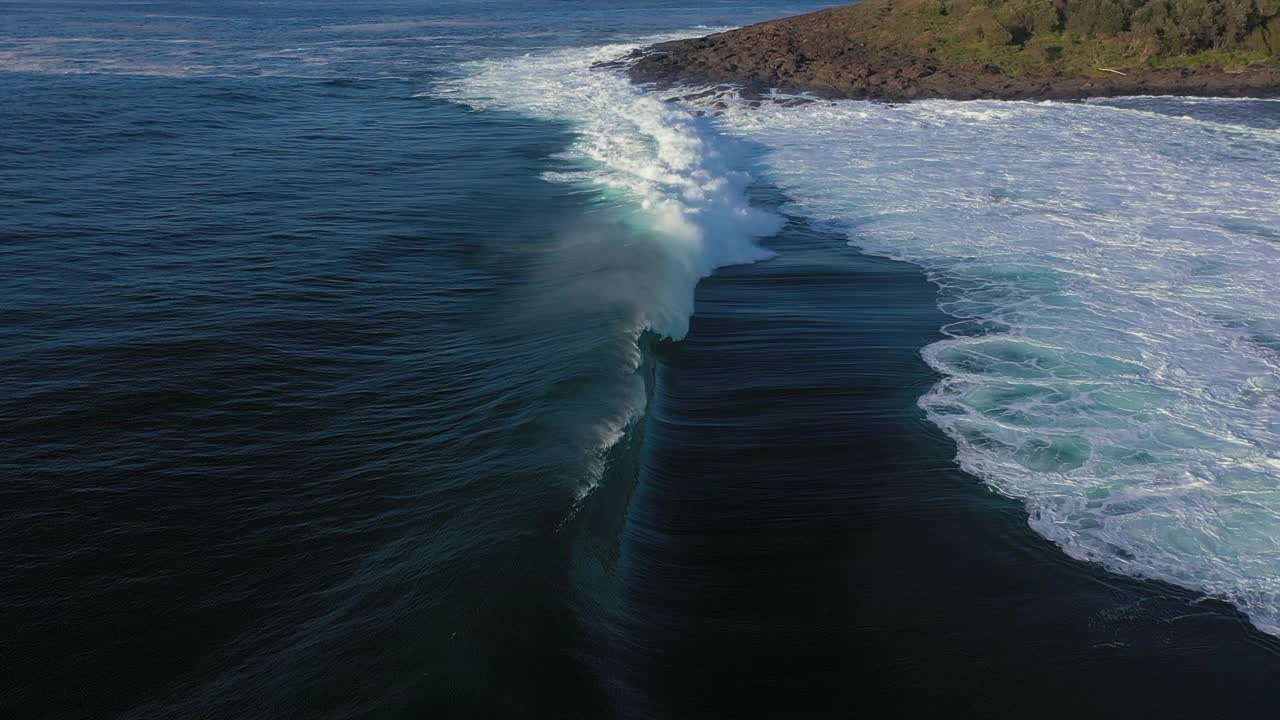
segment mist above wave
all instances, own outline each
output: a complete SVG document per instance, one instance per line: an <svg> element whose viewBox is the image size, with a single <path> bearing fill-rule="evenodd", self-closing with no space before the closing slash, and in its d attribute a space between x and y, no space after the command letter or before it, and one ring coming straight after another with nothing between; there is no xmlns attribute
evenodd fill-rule
<svg viewBox="0 0 1280 720"><path fill-rule="evenodd" d="M777 233L782 223L780 216L751 206L745 192L752 178L741 169L730 142L710 129L708 121L644 93L615 72L592 69L594 62L613 60L637 46L611 45L584 50L571 50L465 64L462 77L444 84L435 94L482 109L517 111L541 119L569 122L577 137L568 155L576 170L547 174L549 180L581 185L602 192L621 208L620 222L628 229L618 241L650 243L657 252L654 266L637 269L652 281L638 284L647 295L636 300L645 308L644 328L678 340L686 334L697 281L719 267L754 262L771 256L754 241Z"/></svg>

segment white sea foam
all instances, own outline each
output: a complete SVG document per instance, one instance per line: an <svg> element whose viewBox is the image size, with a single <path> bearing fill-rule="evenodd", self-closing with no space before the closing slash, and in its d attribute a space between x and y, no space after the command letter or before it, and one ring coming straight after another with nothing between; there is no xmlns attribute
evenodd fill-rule
<svg viewBox="0 0 1280 720"><path fill-rule="evenodd" d="M728 144L709 128L709 123L685 110L644 93L614 72L590 69L593 62L614 60L636 46L615 45L583 50L578 49L471 63L463 67L464 76L432 93L485 110L508 110L550 120L569 121L578 138L569 151L579 170L547 176L552 180L594 186L626 204L631 211L629 220L635 232L618 241L651 242L658 246L664 264L655 277L655 292L643 301L646 328L676 339L684 337L693 308L693 291L697 281L721 266L754 262L770 256L754 240L777 233L782 221L777 215L752 207L744 194L751 177L736 168Z"/></svg>
<svg viewBox="0 0 1280 720"><path fill-rule="evenodd" d="M1265 631L1280 635L1280 132L1097 104L926 101L898 106L860 102L820 102L798 107L730 105L720 127L768 145L767 178L789 193L799 212L841 228L865 251L919 263L941 287L941 308L958 318L923 355L945 378L920 401L929 416L958 443L960 464L1002 492L1026 500L1032 526L1075 557L1097 561L1116 571L1171 582L1235 602Z"/></svg>

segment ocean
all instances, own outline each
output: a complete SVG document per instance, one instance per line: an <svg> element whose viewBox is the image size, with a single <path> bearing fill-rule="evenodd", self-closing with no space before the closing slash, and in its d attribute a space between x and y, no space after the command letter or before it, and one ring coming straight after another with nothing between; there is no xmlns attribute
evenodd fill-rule
<svg viewBox="0 0 1280 720"><path fill-rule="evenodd" d="M911 716L940 709L962 717L1268 717L1280 689L1280 101L1137 97L1074 103L932 101L892 104L637 88L607 63L642 45L820 8L817 2L533 0L0 1L0 716L7 718L669 718Z"/></svg>

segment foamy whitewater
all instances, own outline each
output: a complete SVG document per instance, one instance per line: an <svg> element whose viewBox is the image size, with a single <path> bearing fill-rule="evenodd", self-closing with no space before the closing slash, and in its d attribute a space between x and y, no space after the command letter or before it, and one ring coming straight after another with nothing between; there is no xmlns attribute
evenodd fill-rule
<svg viewBox="0 0 1280 720"><path fill-rule="evenodd" d="M549 179L598 187L631 203L629 222L635 228L636 241L656 243L666 264L658 278L659 286L645 304L651 309L642 326L676 340L687 334L697 280L726 265L751 263L771 256L754 241L775 234L782 225L780 216L750 206L745 194L751 175L735 168L732 146L710 129L708 121L637 90L627 79L613 72L592 69L592 63L613 60L634 48L630 45L611 45L584 50L576 49L512 59L480 61L465 65L466 76L444 86L441 96L482 109L512 110L543 119L570 121L579 138L570 152L582 169L578 172L551 175Z"/></svg>
<svg viewBox="0 0 1280 720"><path fill-rule="evenodd" d="M940 287L940 308L957 318L923 355L945 378L920 401L932 420L957 441L960 465L1001 492L1025 500L1033 527L1076 558L1096 561L1117 572L1167 581L1236 603L1264 631L1280 635L1280 170L1280 132L1101 104L926 101L897 106L849 101L755 107L728 95L729 108L713 121L639 90L615 72L589 69L593 62L621 57L630 47L612 46L474 64L448 92L476 107L507 109L573 123L583 172L561 180L602 184L630 195L672 257L671 285L655 300L651 327L678 339L686 330L694 282L718 266L766 258L752 240L776 231L778 219L748 207L743 191L750 180L724 151L726 135L766 145L764 179L789 193L794 212L841 230L861 250L919 264ZM1239 101L1191 99L1166 102L1226 103Z"/></svg>
<svg viewBox="0 0 1280 720"><path fill-rule="evenodd" d="M941 309L958 318L924 356L946 378L920 401L932 420L956 440L961 465L1000 491L1026 501L1033 527L1077 558L1099 561L1116 572L1165 580L1235 602L1263 630L1280 634L1280 244L1280 132L1094 104L930 101L897 106L859 102L817 103L793 108L732 106L721 127L769 145L767 178L789 192L800 213L840 226L858 248L920 264L941 289Z"/></svg>

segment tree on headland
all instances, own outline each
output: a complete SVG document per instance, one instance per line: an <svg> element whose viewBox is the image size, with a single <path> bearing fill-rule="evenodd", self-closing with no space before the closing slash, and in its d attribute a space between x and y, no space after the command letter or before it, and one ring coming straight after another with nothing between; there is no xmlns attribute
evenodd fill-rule
<svg viewBox="0 0 1280 720"><path fill-rule="evenodd" d="M991 42L1022 44L1037 34L1061 33L1070 38L1111 38L1124 36L1153 43L1158 52L1184 53L1210 49L1251 49L1275 55L1280 49L1280 0L1115 0L925 0L919 9L926 15L956 18L961 32Z"/></svg>

